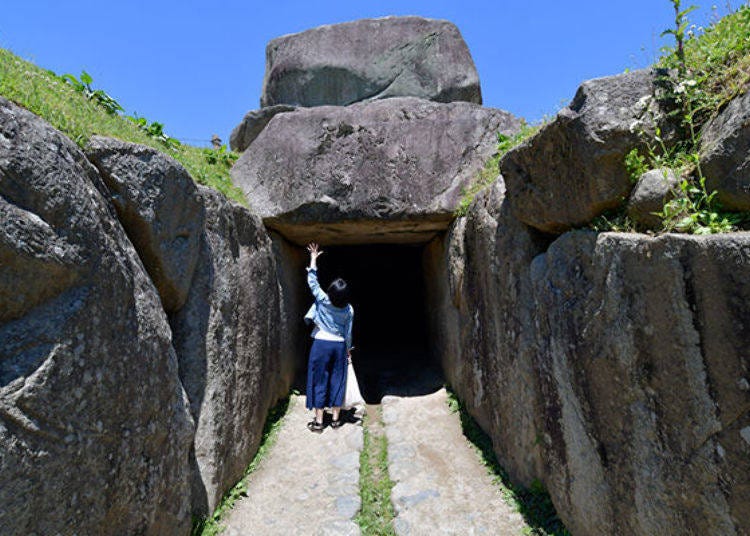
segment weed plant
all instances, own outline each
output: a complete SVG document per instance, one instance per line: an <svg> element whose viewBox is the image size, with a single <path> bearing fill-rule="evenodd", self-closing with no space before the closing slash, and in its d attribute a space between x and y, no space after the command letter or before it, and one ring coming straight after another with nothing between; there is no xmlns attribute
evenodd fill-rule
<svg viewBox="0 0 750 536"><path fill-rule="evenodd" d="M140 118L134 118L135 122L120 114L122 107L116 100L102 90L92 88L92 78L84 71L79 79L71 75L59 76L52 72L38 67L22 59L5 49L0 49L0 94L46 120L83 148L94 134L113 137L126 141L148 145L171 156L181 163L198 183L214 188L233 200L246 204L243 193L232 184L229 173L231 165L237 156L224 148L220 150L199 148L182 144L164 134L163 125Z"/></svg>
<svg viewBox="0 0 750 536"><path fill-rule="evenodd" d="M500 489L504 500L521 514L529 527L524 534L538 536L571 536L559 519L548 493L541 482L535 480L529 489L513 484L505 471L500 465L494 452L491 439L479 426L453 391L448 387L448 404L451 411L459 414L463 432L476 450L488 472L492 477L494 482Z"/></svg>
<svg viewBox="0 0 750 536"><path fill-rule="evenodd" d="M700 132L703 126L732 99L748 90L750 83L750 4L746 4L702 31L689 25L688 14L694 10L694 6L684 8L681 0L670 0L675 12L674 27L664 31L662 35L671 35L675 41L674 46L662 48L663 54L657 64L657 98L677 132L668 141L657 125L653 136L644 137L644 150L634 149L625 157L625 165L634 181L648 169L671 168L681 179L674 193L674 198L666 203L658 215L663 223L662 231L704 234L734 231L750 222L749 214L727 212L716 199L716 192L707 192L706 179L700 167ZM607 218L599 218L591 226L598 230L607 230Z"/></svg>
<svg viewBox="0 0 750 536"><path fill-rule="evenodd" d="M192 527L191 536L215 536L221 533L224 528L222 522L228 513L239 499L248 496L247 482L248 478L259 466L275 443L284 418L289 412L291 397L287 396L276 404L268 413L261 436L260 445L253 459L238 483L225 494L216 510L207 518L194 518Z"/></svg>
<svg viewBox="0 0 750 536"><path fill-rule="evenodd" d="M58 77L64 82L72 86L74 90L84 95L86 98L95 102L111 115L117 115L118 112L124 112L124 108L112 97L101 89L94 90L91 86L93 79L86 71L82 71L79 81L73 74L66 74ZM53 72L48 71L49 75L56 76Z"/></svg>

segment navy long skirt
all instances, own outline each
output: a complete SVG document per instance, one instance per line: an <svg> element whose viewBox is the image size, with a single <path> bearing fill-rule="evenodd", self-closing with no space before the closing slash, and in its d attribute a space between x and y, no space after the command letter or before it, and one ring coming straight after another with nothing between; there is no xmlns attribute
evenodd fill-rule
<svg viewBox="0 0 750 536"><path fill-rule="evenodd" d="M328 341L314 338L310 354L308 368L306 395L306 407L310 409L314 408L337 407L342 405L346 386L347 369L346 346L344 342Z"/></svg>

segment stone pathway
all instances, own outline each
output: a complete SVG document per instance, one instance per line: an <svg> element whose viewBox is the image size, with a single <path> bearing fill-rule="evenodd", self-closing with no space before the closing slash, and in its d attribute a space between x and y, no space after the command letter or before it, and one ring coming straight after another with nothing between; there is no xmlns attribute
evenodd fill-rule
<svg viewBox="0 0 750 536"><path fill-rule="evenodd" d="M248 480L248 496L237 502L225 522L227 528L222 534L229 536L352 536L360 534L359 527L352 519L360 509L359 482L359 458L363 443L363 431L360 424L347 423L339 429L326 428L322 434L311 433L305 426L311 418L311 412L305 409L305 396L292 396L291 408L283 422L276 442L266 458Z"/></svg>
<svg viewBox="0 0 750 536"><path fill-rule="evenodd" d="M433 394L407 398L387 396L382 400L383 416L388 444L389 475L394 484L391 497L396 513L394 524L398 536L445 535L520 535L526 525L521 515L503 500L499 491L462 432L458 413L451 413L448 407L446 389L441 389Z"/></svg>
<svg viewBox="0 0 750 536"><path fill-rule="evenodd" d="M385 396L382 401L383 423L388 441L389 474L394 483L392 500L396 513L394 526L398 536L477 535L520 535L525 525L523 518L504 502L497 487L462 433L459 415L449 411L445 388L432 394L410 397ZM359 485L359 458L363 443L363 431L360 423L348 423L336 430L327 427L322 434L313 434L305 428L312 413L304 409L304 396L293 396L290 410L283 422L275 445L248 482L248 496L237 502L225 521L225 535L232 536L318 536L339 536L360 535L360 529L353 520L360 508Z"/></svg>

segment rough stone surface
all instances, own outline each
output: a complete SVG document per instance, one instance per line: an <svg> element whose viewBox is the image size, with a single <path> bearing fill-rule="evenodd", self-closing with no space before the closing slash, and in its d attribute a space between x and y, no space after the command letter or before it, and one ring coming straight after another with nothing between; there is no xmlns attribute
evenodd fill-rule
<svg viewBox="0 0 750 536"><path fill-rule="evenodd" d="M203 514L213 511L222 495L239 480L256 451L267 411L277 398L288 391L294 370L290 360L280 357L282 328L280 293L271 241L260 220L244 208L228 201L221 194L204 187L198 187L205 206L205 218L196 270L186 303L171 319L174 343L179 360L181 378L190 401L191 412L196 423L193 457L193 511Z"/></svg>
<svg viewBox="0 0 750 536"><path fill-rule="evenodd" d="M467 46L455 25L447 21L426 19L418 17L387 17L323 26L300 33L283 36L269 42L266 51L266 69L260 106L287 104L300 106L345 105L364 100L404 96L413 96L442 102L465 101L481 104L481 93L477 72Z"/></svg>
<svg viewBox="0 0 750 536"><path fill-rule="evenodd" d="M360 507L359 486L359 458L363 445L363 432L360 423L347 423L337 429L326 427L322 434L311 433L306 427L312 413L305 409L305 397L293 395L289 413L285 416L275 444L258 468L248 479L248 496L238 501L228 517L224 534L228 536L241 536L252 534L275 536L359 536L360 529L353 519Z"/></svg>
<svg viewBox="0 0 750 536"><path fill-rule="evenodd" d="M703 173L707 177L706 186L709 191L718 191L717 198L727 208L734 210L750 211L750 91L736 98L713 120L704 129L702 135L702 154L701 165Z"/></svg>
<svg viewBox="0 0 750 536"><path fill-rule="evenodd" d="M740 534L748 532L750 476L747 449L739 431L750 422L750 395L739 388L738 381L746 376L750 364L746 350L750 327L750 233L704 237L668 235L655 239L640 235L573 232L563 236L532 263L532 278L538 311L539 371L544 403L547 484L560 514L573 534L683 534L687 533Z"/></svg>
<svg viewBox="0 0 750 536"><path fill-rule="evenodd" d="M416 397L385 396L382 401L383 417L388 444L389 475L394 484L390 498L397 516L394 521L395 532L400 536L409 536L435 534L521 534L526 525L521 515L503 500L498 487L479 460L479 454L472 449L462 432L459 415L449 411L445 388L432 394Z"/></svg>
<svg viewBox="0 0 750 536"><path fill-rule="evenodd" d="M573 534L660 534L705 533L742 534L748 531L748 446L750 415L747 344L750 319L748 275L750 271L750 233L701 237L670 235L658 238L635 234L566 233L548 247L548 238L516 221L503 198L500 182L479 195L464 218L458 220L443 239L435 239L424 251L434 355L442 362L447 380L492 440L499 460L513 480L527 485L537 477L547 486L561 518Z"/></svg>
<svg viewBox="0 0 750 536"><path fill-rule="evenodd" d="M574 226L585 224L605 210L619 205L630 192L632 185L624 165L624 157L633 148L639 145L639 131L654 130L650 116L653 75L648 69L625 74L586 81L579 88L571 104L560 112L552 122L544 126L534 137L506 154L500 162L500 168L507 185L509 199L518 219L545 232L554 233L564 232Z"/></svg>
<svg viewBox="0 0 750 536"><path fill-rule="evenodd" d="M112 193L111 200L117 211L118 217L158 290L166 311L175 312L185 303L197 260L204 213L195 183L183 166L173 159L150 147L94 135L86 149L86 155L95 165Z"/></svg>
<svg viewBox="0 0 750 536"><path fill-rule="evenodd" d="M519 129L520 121L506 112L466 103L441 104L414 98L396 98L342 107L318 107L281 114L274 118L237 162L232 171L233 181L243 189L253 208L269 226L299 245L313 239L320 242L355 243L382 241L385 234L400 236L407 240L427 242L437 231L447 228L465 187L476 175L496 149L498 131L511 134Z"/></svg>
<svg viewBox="0 0 750 536"><path fill-rule="evenodd" d="M249 111L243 118L239 125L231 132L229 145L231 150L241 152L245 150L260 133L268 123L276 114L295 110L295 106L281 105L277 105Z"/></svg>
<svg viewBox="0 0 750 536"><path fill-rule="evenodd" d="M310 258L305 249L292 245L277 233L271 230L270 235L272 242L273 255L276 260L276 268L281 294L281 323L279 329L283 335L281 339L280 366L284 373L284 378L288 377L289 371L293 371L292 378L306 378L306 358L308 351L309 327L302 319L310 305L310 291L306 281L306 267Z"/></svg>
<svg viewBox="0 0 750 536"><path fill-rule="evenodd" d="M529 265L533 257L544 249L546 244L535 232L514 219L503 197L504 187L500 180L475 198L465 218L461 218L442 241L436 240L428 247L428 303L435 312L431 314L431 333L436 334L432 352L442 364L447 381L464 402L468 410L493 439L493 445L499 461L514 480L528 486L536 479L543 480L542 454L539 435L542 424L539 417L539 387L533 364L535 352L533 333L527 328L534 323L535 312L532 304Z"/></svg>
<svg viewBox="0 0 750 536"><path fill-rule="evenodd" d="M0 525L6 534L56 534L66 530L82 534L186 534L190 529L188 452L193 425L179 379L177 360L170 343L170 330L157 292L102 193L106 190L97 172L72 142L36 116L0 97L0 342Z"/></svg>
<svg viewBox="0 0 750 536"><path fill-rule="evenodd" d="M627 207L628 215L638 226L649 229L658 229L661 225L661 220L655 213L662 211L666 203L680 194L679 185L680 180L670 168L650 170L640 177L630 196Z"/></svg>

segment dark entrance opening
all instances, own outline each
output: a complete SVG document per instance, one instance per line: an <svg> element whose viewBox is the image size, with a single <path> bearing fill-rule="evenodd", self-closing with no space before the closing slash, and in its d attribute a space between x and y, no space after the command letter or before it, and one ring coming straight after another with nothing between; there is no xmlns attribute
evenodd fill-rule
<svg viewBox="0 0 750 536"><path fill-rule="evenodd" d="M319 274L321 286L325 289L334 278L343 277L350 286L352 301L355 311L353 331L353 361L362 393L367 403L379 403L384 395L415 396L434 392L443 385L440 369L430 358L428 344L428 330L422 257L423 245L363 245L358 246L329 246L322 248L325 252L319 261Z"/></svg>

